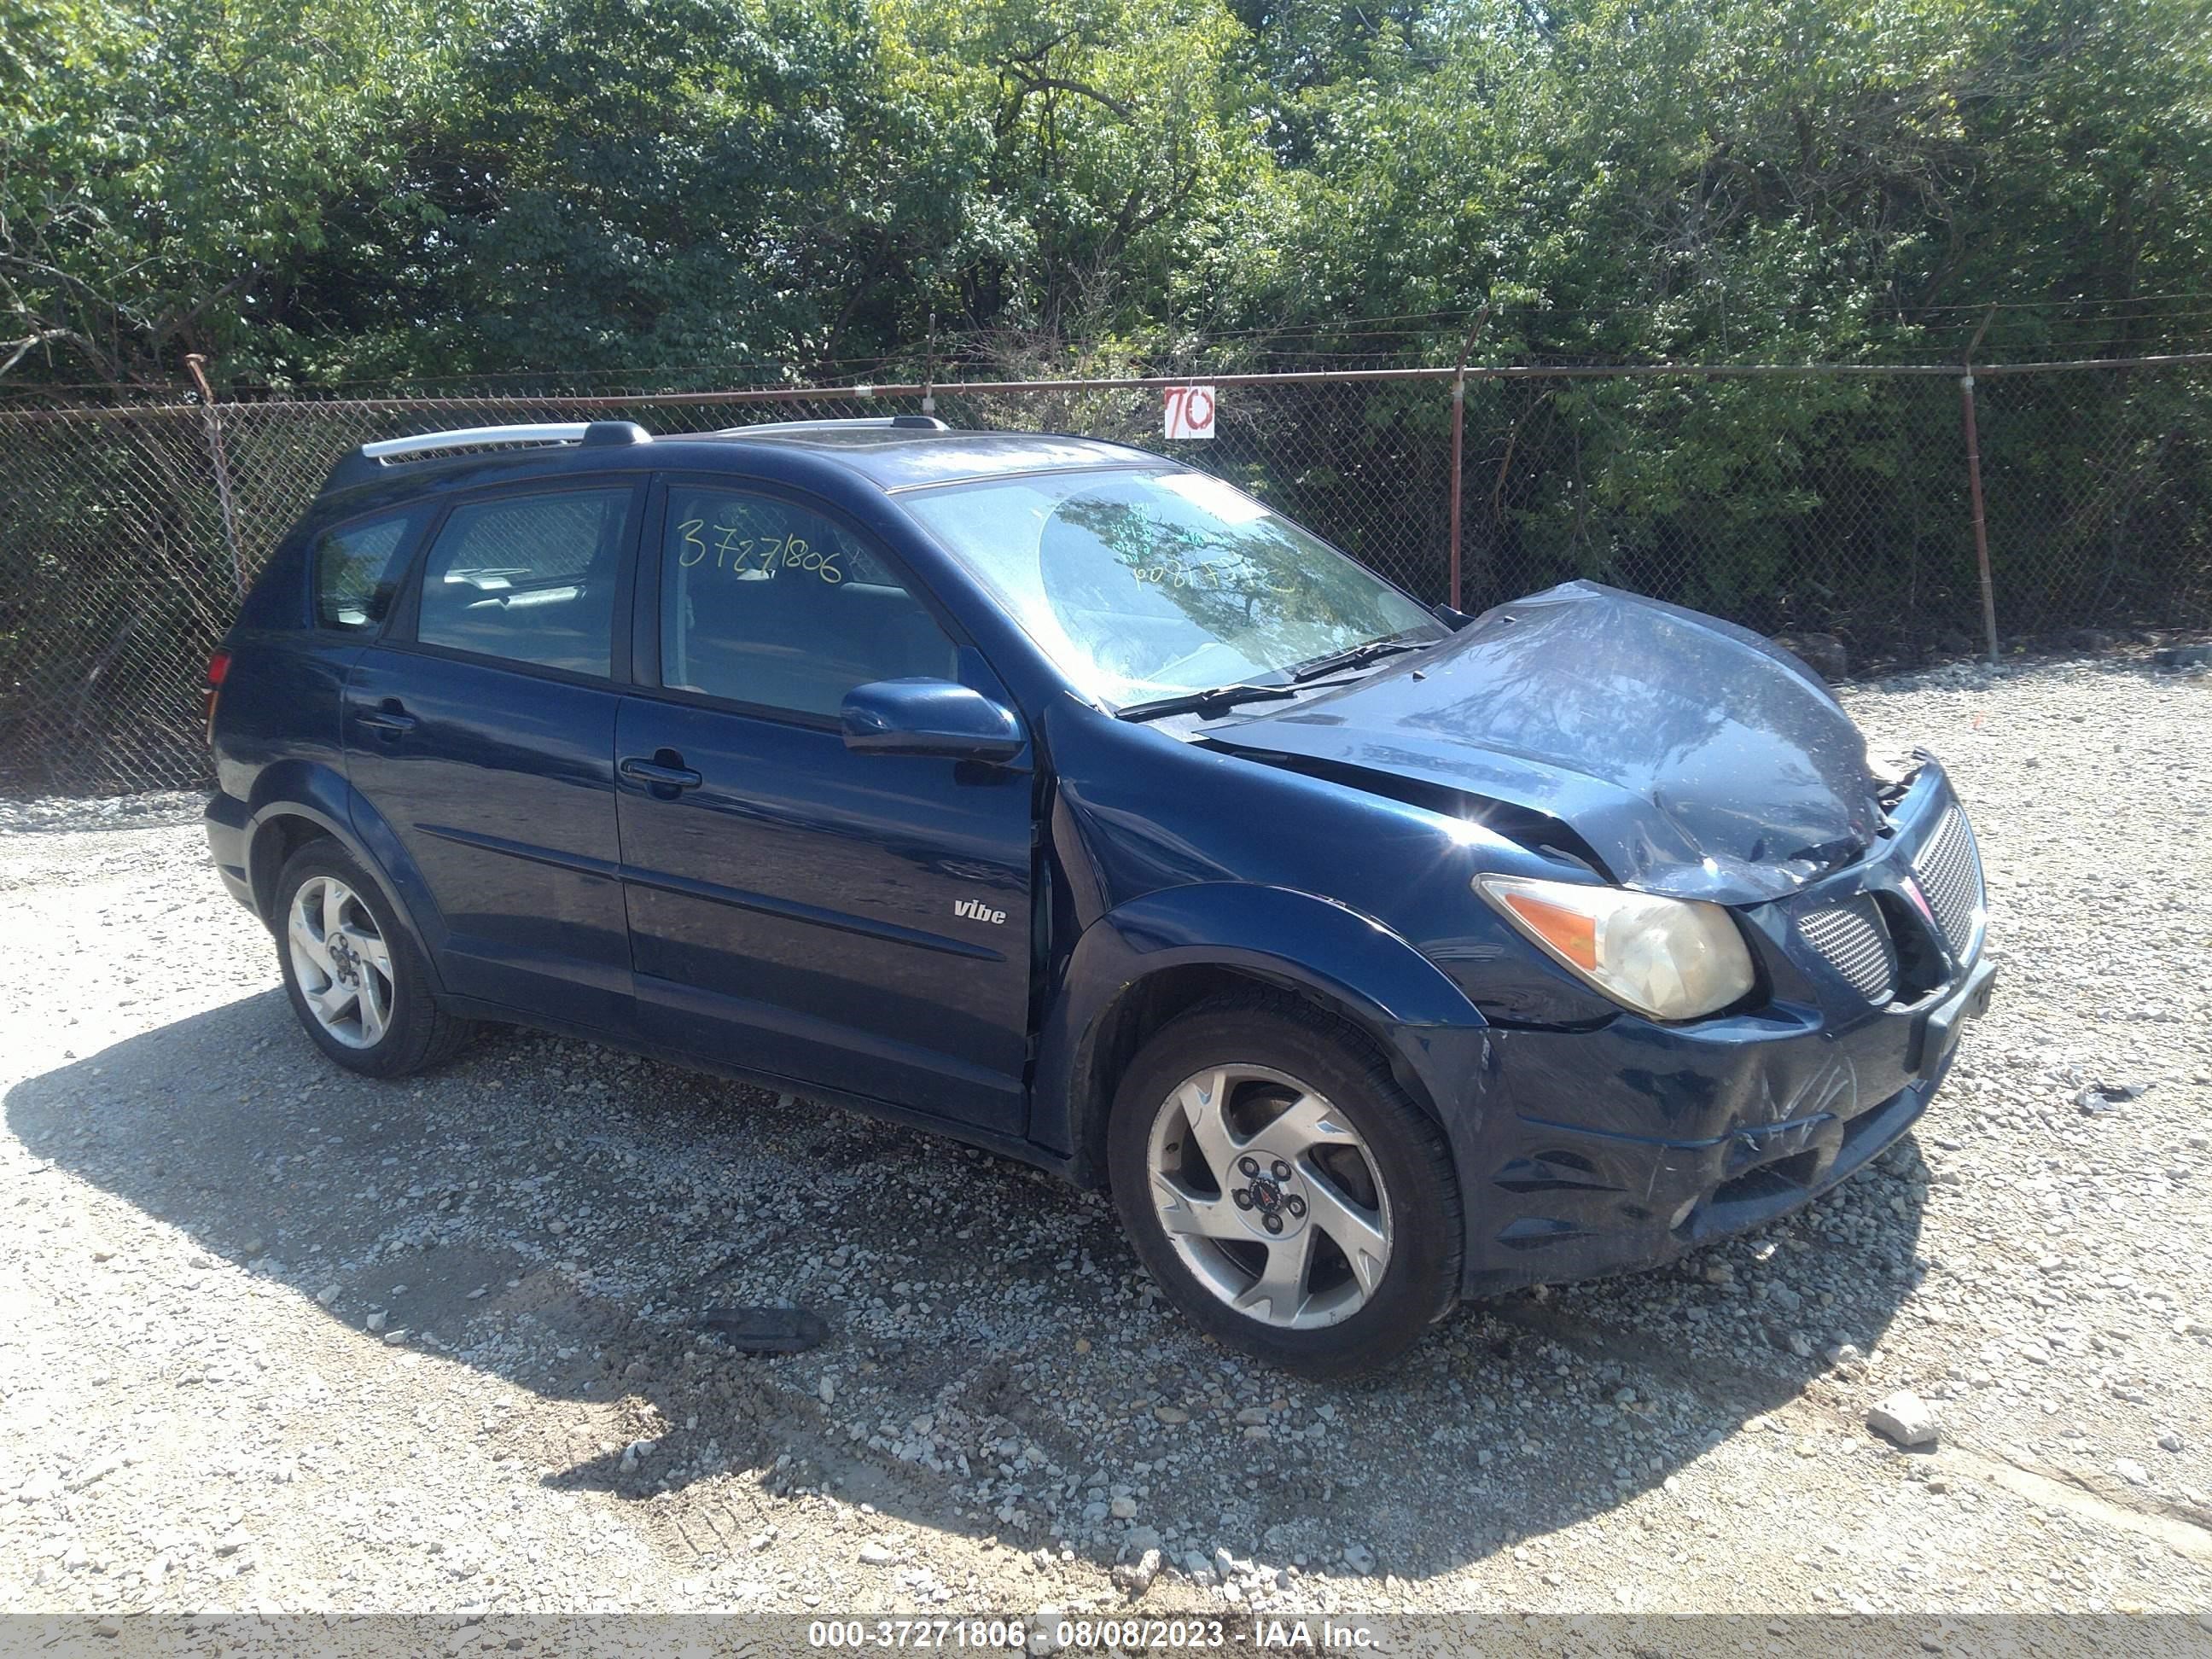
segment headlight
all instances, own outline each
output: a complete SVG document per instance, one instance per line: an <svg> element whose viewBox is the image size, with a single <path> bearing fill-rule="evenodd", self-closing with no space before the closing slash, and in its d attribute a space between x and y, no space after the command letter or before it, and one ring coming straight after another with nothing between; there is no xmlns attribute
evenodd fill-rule
<svg viewBox="0 0 2212 1659"><path fill-rule="evenodd" d="M1607 996L1653 1018L1679 1020L1709 1013L1736 1001L1753 988L1753 963L1733 918L1717 904L1655 896L1613 887L1491 875L1475 877L1474 890L1531 941Z"/></svg>

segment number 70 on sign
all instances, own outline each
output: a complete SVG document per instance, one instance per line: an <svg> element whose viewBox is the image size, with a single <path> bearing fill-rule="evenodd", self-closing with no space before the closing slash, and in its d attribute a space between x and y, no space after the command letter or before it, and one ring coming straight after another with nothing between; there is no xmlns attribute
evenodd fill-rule
<svg viewBox="0 0 2212 1659"><path fill-rule="evenodd" d="M1164 389L1164 436L1170 440L1210 440L1215 435L1216 391L1212 386L1174 386Z"/></svg>

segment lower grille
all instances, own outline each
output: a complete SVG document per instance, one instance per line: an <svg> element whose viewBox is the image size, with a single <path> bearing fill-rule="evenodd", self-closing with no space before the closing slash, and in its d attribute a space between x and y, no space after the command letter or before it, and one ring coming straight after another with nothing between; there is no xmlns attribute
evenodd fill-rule
<svg viewBox="0 0 2212 1659"><path fill-rule="evenodd" d="M1862 896L1849 902L1816 909L1799 918L1796 926L1801 935L1865 1000L1876 1005L1887 1004L1896 993L1897 962L1894 948L1877 909L1870 899Z"/></svg>
<svg viewBox="0 0 2212 1659"><path fill-rule="evenodd" d="M1948 807L1914 859L1914 872L1930 909L1954 956L1962 957L1971 945L1978 916L1984 902L1983 873L1972 832L1962 811L1955 805Z"/></svg>

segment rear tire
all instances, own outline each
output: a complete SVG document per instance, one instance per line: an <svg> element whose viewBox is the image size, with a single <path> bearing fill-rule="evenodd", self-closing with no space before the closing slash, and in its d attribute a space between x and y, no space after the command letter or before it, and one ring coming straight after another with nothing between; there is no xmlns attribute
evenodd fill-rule
<svg viewBox="0 0 2212 1659"><path fill-rule="evenodd" d="M1462 1257L1462 1201L1449 1150L1440 1130L1401 1089L1372 1043L1350 1023L1283 994L1255 990L1208 1000L1169 1022L1135 1055L1118 1087L1108 1127L1107 1166L1119 1214L1144 1265L1194 1324L1219 1340L1302 1376L1335 1379L1375 1370L1401 1355L1455 1304Z"/></svg>
<svg viewBox="0 0 2212 1659"><path fill-rule="evenodd" d="M432 992L427 963L376 883L336 841L321 837L294 852L277 876L273 926L288 998L304 1030L329 1058L347 1069L376 1078L397 1078L438 1064L455 1054L473 1035L474 1026L439 1009Z"/></svg>

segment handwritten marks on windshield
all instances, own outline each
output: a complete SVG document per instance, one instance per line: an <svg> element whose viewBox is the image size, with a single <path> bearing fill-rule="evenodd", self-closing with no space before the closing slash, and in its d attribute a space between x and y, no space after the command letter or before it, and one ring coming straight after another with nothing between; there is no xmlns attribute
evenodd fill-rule
<svg viewBox="0 0 2212 1659"><path fill-rule="evenodd" d="M1127 555L1119 560L1140 585L1173 588L1248 591L1287 595L1293 591L1291 586L1267 581L1267 572L1254 560L1242 554L1188 564L1166 560L1146 560Z"/></svg>
<svg viewBox="0 0 2212 1659"><path fill-rule="evenodd" d="M683 545L678 561L686 569L702 565L712 556L714 568L744 579L760 580L789 568L811 574L833 586L846 580L838 562L841 549L817 550L801 536L746 536L742 527L716 524L710 527L704 519L691 519L678 524Z"/></svg>
<svg viewBox="0 0 2212 1659"><path fill-rule="evenodd" d="M1184 587L1213 585L1212 579L1223 568L1219 563L1212 562L1193 565L1158 563L1139 563L1124 559L1125 563L1140 585Z"/></svg>

